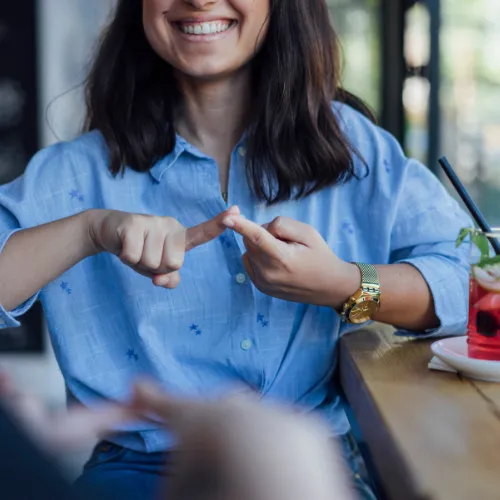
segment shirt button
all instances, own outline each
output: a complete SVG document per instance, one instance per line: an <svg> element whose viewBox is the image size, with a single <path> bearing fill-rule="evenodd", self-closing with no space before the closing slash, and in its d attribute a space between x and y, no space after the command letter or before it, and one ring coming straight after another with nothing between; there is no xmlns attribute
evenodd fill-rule
<svg viewBox="0 0 500 500"><path fill-rule="evenodd" d="M237 274L235 279L238 284L245 284L247 279L245 274L244 273L241 273Z"/></svg>
<svg viewBox="0 0 500 500"><path fill-rule="evenodd" d="M245 147L241 146L238 148L238 152L239 156L244 157L246 155L246 151Z"/></svg>
<svg viewBox="0 0 500 500"><path fill-rule="evenodd" d="M247 351L252 347L252 343L251 340L247 339L246 339L241 342L241 348L246 351Z"/></svg>

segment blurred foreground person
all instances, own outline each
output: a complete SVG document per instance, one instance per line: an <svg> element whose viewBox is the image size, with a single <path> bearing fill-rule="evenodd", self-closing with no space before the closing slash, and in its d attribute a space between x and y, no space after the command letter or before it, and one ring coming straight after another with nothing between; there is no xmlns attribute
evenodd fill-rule
<svg viewBox="0 0 500 500"><path fill-rule="evenodd" d="M133 405L137 411L153 415L164 420L178 438L180 447L171 466L172 480L164 483L166 495L161 498L199 500L330 500L335 499L348 500L353 498L347 483L347 472L334 443L329 440L328 430L314 418L273 406L260 404L257 399L247 395L239 395L216 402L208 402L173 400L151 385L138 386Z"/></svg>
<svg viewBox="0 0 500 500"><path fill-rule="evenodd" d="M157 459L165 461L164 480L160 481L161 489L154 494L154 498L178 500L325 500L353 498L346 480L348 476L334 444L328 440L328 432L316 419L275 407L260 404L257 399L247 395L238 395L215 402L185 401L171 398L151 384L141 384L136 388L132 402L128 407L108 404L100 409L73 408L66 413L50 414L37 400L6 387L5 380L1 384L3 404L7 412L0 411L0 489L3 499L83 499L105 500L109 494L115 495L114 484L104 480L110 472L103 461L101 467L90 467L91 481L76 491L69 487L58 470L45 458L40 449L57 454L79 446L98 435L110 433L115 426L142 418L162 422L178 439L178 448L167 457L164 453ZM103 442L97 447L113 449L113 445ZM36 441L35 447L20 428Z"/></svg>

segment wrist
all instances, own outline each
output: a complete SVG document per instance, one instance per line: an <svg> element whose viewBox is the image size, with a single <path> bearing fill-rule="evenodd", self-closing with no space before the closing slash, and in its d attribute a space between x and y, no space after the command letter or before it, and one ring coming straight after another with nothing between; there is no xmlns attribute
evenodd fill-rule
<svg viewBox="0 0 500 500"><path fill-rule="evenodd" d="M89 209L77 215L81 226L82 242L82 248L86 258L102 252L102 249L97 241L96 234L98 234L98 226L104 210L94 209Z"/></svg>
<svg viewBox="0 0 500 500"><path fill-rule="evenodd" d="M330 302L330 306L339 312L348 299L357 292L361 285L361 273L358 267L354 264L344 261L340 261L343 263L338 267L335 280L331 284L330 288L332 291Z"/></svg>

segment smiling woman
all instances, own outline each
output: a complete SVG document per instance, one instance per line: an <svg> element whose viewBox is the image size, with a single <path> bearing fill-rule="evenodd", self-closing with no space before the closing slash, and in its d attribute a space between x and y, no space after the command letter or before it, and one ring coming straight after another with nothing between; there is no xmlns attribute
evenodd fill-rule
<svg viewBox="0 0 500 500"><path fill-rule="evenodd" d="M338 39L330 25L326 0L119 0L113 18L102 36L86 86L87 117L85 131L78 139L45 149L33 158L24 176L0 189L0 319L11 328L40 294L60 367L72 397L90 408L102 399L127 400L132 378L147 373L171 394L211 399L242 384L267 400L277 400L321 416L344 445L353 487L363 499L374 499L368 479L363 476L335 379L339 336L372 318L390 324L411 335L462 334L466 324L468 275L466 250L454 248L458 231L470 221L433 175L419 162L407 158L394 138L374 124L365 105L341 88ZM121 429L112 437L113 446L99 445L76 486L98 490L91 498L153 499L166 459L172 459L175 437L153 424L138 422ZM193 482L201 480L202 473L194 469Z"/></svg>
<svg viewBox="0 0 500 500"><path fill-rule="evenodd" d="M193 85L202 80L212 89L223 82L240 109L234 124L224 110L217 125L220 135L227 137L225 151L204 150L216 158L221 172L222 191L226 191L229 152L244 132L248 130L248 175L256 196L271 203L289 199L292 194L300 197L353 176L353 150L331 112L331 100L347 101L371 118L371 113L361 101L341 90L338 40L330 24L325 2L308 4L303 0L281 1L257 0L251 3L242 0L203 2L144 0L142 16L139 2L119 1L115 17L105 34L87 85L87 130L98 129L104 136L111 152L110 169L115 174L127 166L139 171L147 171L156 160L174 150L177 130L197 147L201 145L200 137L193 138L194 123L188 123L181 107L199 105L197 98L180 99L180 95L192 94ZM220 27L220 33L212 34L211 30Z"/></svg>

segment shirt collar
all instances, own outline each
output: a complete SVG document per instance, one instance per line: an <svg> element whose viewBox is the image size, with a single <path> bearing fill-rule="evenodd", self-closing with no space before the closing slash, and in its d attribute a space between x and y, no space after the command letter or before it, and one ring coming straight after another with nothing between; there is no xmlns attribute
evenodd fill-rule
<svg viewBox="0 0 500 500"><path fill-rule="evenodd" d="M186 150L187 142L177 136L175 146L173 150L167 155L156 163L153 166L149 171L150 174L156 182L160 182L163 175L172 165L174 165L179 158Z"/></svg>
<svg viewBox="0 0 500 500"><path fill-rule="evenodd" d="M174 149L167 155L156 163L149 171L150 174L156 182L160 182L163 175L168 169L174 165L183 153L188 153L199 158L209 158L202 153L195 147L188 142L182 137L176 133L176 141ZM245 132L243 136L236 147L238 147L245 143L247 134Z"/></svg>

